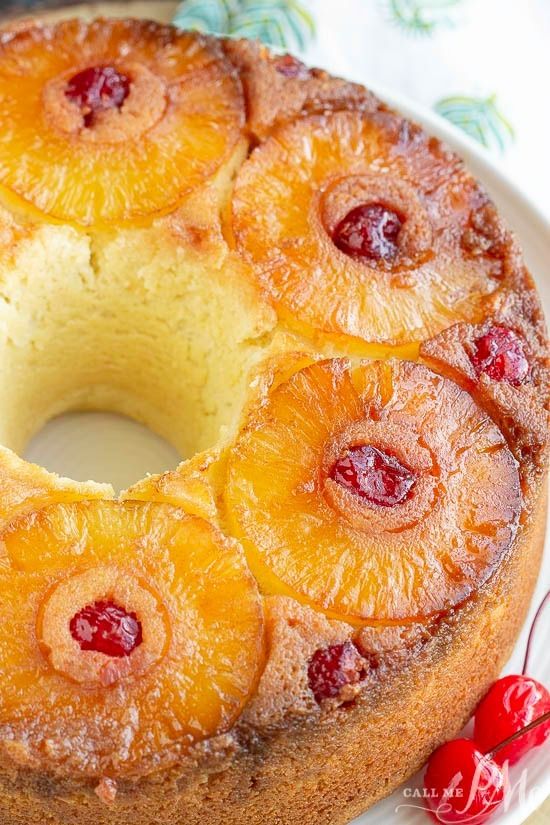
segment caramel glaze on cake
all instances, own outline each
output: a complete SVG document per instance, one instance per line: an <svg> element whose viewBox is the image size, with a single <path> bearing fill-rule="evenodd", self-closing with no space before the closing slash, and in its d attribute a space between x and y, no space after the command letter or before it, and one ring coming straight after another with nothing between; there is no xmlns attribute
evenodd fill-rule
<svg viewBox="0 0 550 825"><path fill-rule="evenodd" d="M548 345L540 303L518 246L489 199L453 153L362 88L246 41L220 41L152 23L101 20L44 26L25 24L3 33L0 48L0 369L3 386L0 468L0 818L2 825L294 825L343 825L417 771L435 747L458 732L506 661L522 624L538 572L546 515ZM132 416L169 438L187 458L176 470L144 479L118 497L109 486L61 479L17 457L32 433L52 416L71 409L108 409Z"/></svg>

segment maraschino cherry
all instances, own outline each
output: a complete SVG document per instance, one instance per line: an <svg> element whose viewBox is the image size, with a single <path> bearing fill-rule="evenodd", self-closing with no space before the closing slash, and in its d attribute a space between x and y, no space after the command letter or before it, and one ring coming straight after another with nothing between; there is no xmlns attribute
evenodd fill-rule
<svg viewBox="0 0 550 825"><path fill-rule="evenodd" d="M459 739L446 743L431 755L424 778L425 795L430 812L436 821L443 824L460 823L464 825L482 825L493 815L504 799L507 787L506 775L496 758L500 750L505 750L513 746L518 740L531 735L550 722L550 710L525 728L517 732L500 743L486 754L471 739Z"/></svg>
<svg viewBox="0 0 550 825"><path fill-rule="evenodd" d="M89 67L73 76L68 82L65 91L66 97L81 108L84 118L85 126L92 127L96 114L107 109L121 108L130 91L130 79L112 66Z"/></svg>
<svg viewBox="0 0 550 825"><path fill-rule="evenodd" d="M481 702L475 713L474 734L475 740L484 751L489 751L499 742L524 728L531 722L550 710L550 692L541 684L532 678L522 675L509 675L498 680L492 687ZM507 747L499 750L494 756L499 765L507 761L512 765L516 763L533 748L542 745L550 736L550 721L517 740Z"/></svg>
<svg viewBox="0 0 550 825"><path fill-rule="evenodd" d="M474 343L475 349L471 356L471 361L478 376L483 373L495 381L503 381L517 387L527 378L529 371L529 363L526 356L524 343L520 336L511 329L500 326L494 326L489 329L487 333L477 339Z"/></svg>
<svg viewBox="0 0 550 825"><path fill-rule="evenodd" d="M119 658L129 656L143 641L142 627L135 613L130 612L110 601L98 601L85 607L74 616L69 624L72 637L79 643L81 650L99 652L111 657Z"/></svg>
<svg viewBox="0 0 550 825"><path fill-rule="evenodd" d="M345 686L357 684L365 677L365 661L354 643L348 640L342 644L338 644L319 649L314 653L308 664L308 682L316 701L320 703L327 699L338 697Z"/></svg>
<svg viewBox="0 0 550 825"><path fill-rule="evenodd" d="M395 257L398 251L398 237L404 221L395 211L381 203L375 202L357 206L346 215L335 228L332 238L335 245L348 256L369 261L390 261Z"/></svg>
<svg viewBox="0 0 550 825"><path fill-rule="evenodd" d="M386 507L394 506L404 501L409 494L416 480L416 475L399 461L395 456L372 445L357 445L349 448L335 463L330 472L330 477L343 487L373 504Z"/></svg>
<svg viewBox="0 0 550 825"><path fill-rule="evenodd" d="M505 790L504 775L499 765L480 751L472 740L464 738L448 742L435 751L429 761L424 780L427 803L436 821L443 823L462 823L470 825L480 825L488 819L503 801Z"/></svg>

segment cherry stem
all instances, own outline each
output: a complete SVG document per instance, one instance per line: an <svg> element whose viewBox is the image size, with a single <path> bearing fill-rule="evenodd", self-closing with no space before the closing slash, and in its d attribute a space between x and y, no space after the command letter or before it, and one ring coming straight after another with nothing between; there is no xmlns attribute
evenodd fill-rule
<svg viewBox="0 0 550 825"><path fill-rule="evenodd" d="M533 619L530 630L527 643L522 675L526 675L529 669L529 661L532 647L538 622L546 606L550 601L550 590L543 599L538 608Z"/></svg>
<svg viewBox="0 0 550 825"><path fill-rule="evenodd" d="M492 759L496 753L534 729L548 721L550 721L550 711L548 711L536 719L501 742L484 755L491 759Z"/></svg>

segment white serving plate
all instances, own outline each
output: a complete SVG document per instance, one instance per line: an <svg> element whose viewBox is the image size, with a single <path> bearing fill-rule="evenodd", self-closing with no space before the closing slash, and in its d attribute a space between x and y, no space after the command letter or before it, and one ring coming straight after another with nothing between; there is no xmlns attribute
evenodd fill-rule
<svg viewBox="0 0 550 825"><path fill-rule="evenodd" d="M31 442L26 452L27 458L59 473L83 480L89 478L112 482L117 489L127 486L149 472L158 472L176 465L179 457L172 447L139 425L108 413L67 414L49 423ZM442 138L458 152L471 170L486 186L522 243L527 262L534 276L548 315L550 319L550 227L535 205L504 177L487 153L436 115L417 107L393 94L378 88L377 93L397 109L425 126L429 132ZM511 772L512 784L519 783L507 810L503 809L489 821L495 825L520 825L550 794L550 742L534 752ZM422 781L420 774L355 820L353 825L426 825L430 821L422 806L422 800L408 796ZM550 565L549 534L547 530L546 553L530 615L507 668L507 672L521 672L529 626L536 607L550 587ZM544 642L550 641L550 608L540 623L533 658L532 675L550 686L550 658L546 655Z"/></svg>

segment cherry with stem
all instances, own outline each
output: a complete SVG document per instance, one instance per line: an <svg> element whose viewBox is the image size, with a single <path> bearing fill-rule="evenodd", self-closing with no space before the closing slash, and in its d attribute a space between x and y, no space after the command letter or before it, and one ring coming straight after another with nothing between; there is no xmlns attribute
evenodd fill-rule
<svg viewBox="0 0 550 825"><path fill-rule="evenodd" d="M499 753L508 752L517 740L533 734L534 730L542 728L550 722L550 710L501 741L486 752L473 740L464 738L447 742L431 755L424 777L424 787L427 792L428 807L434 818L445 825L482 825L494 814L505 798L507 785L505 770L496 758Z"/></svg>
<svg viewBox="0 0 550 825"><path fill-rule="evenodd" d="M549 721L550 721L550 710L549 710L515 733L503 740L490 751L483 754L488 758L493 759L495 754L508 746L523 736Z"/></svg>

